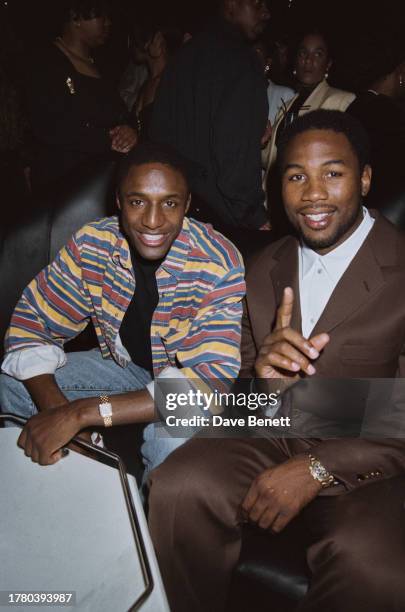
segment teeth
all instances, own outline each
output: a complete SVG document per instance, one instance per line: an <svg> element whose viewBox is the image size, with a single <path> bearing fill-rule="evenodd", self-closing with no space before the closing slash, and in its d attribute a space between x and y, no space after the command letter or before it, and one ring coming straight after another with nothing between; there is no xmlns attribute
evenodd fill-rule
<svg viewBox="0 0 405 612"><path fill-rule="evenodd" d="M160 242L164 236L163 234L157 235L153 235L143 234L144 241L145 240L149 242Z"/></svg>
<svg viewBox="0 0 405 612"><path fill-rule="evenodd" d="M320 213L318 214L307 214L306 216L310 219L316 222L324 220L330 213Z"/></svg>

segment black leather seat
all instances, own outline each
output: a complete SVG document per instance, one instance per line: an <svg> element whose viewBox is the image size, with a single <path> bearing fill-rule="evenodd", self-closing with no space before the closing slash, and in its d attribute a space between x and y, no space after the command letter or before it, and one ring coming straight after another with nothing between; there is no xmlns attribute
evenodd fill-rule
<svg viewBox="0 0 405 612"><path fill-rule="evenodd" d="M229 612L258 612L262 610L274 610L274 612L293 612L299 600L303 598L308 589L310 576L310 572L306 562L305 552L310 540L306 529L298 518L282 532L276 535L264 532L257 528L248 525L244 528L242 542L242 549L239 563L234 574L228 607Z"/></svg>
<svg viewBox="0 0 405 612"><path fill-rule="evenodd" d="M60 249L69 239L73 233L85 223L113 213L115 209L113 193L113 183L114 163L110 161L87 165L73 175L67 177L49 193L15 203L13 208L8 207L0 236L0 280L2 289L0 304L0 337L3 338L13 309L23 290L30 280L46 265L52 260Z"/></svg>
<svg viewBox="0 0 405 612"><path fill-rule="evenodd" d="M0 334L4 335L12 310L24 287L55 255L77 229L87 222L113 213L115 209L114 195L112 186L114 167L111 162L103 165L97 164L93 168L85 167L82 176L76 176L70 181L65 179L60 189L43 201L35 204L31 201L10 211L6 224L2 227L0 237L0 281L2 289ZM233 612L255 612L271 610L275 612L292 612L308 589L310 574L305 557L305 551L309 543L308 534L298 518L286 530L275 536L247 526L244 531L241 558L235 573L228 609ZM399 198L380 211L393 222L405 229L405 193L403 198ZM128 436L127 444L128 456L123 459L129 462L134 453L134 439L126 426L120 434ZM87 336L84 341L87 349L89 341Z"/></svg>

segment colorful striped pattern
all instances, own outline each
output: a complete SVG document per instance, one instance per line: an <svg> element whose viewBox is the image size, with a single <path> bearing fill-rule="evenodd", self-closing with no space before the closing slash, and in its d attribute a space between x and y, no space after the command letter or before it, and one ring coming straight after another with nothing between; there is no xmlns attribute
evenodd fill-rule
<svg viewBox="0 0 405 612"><path fill-rule="evenodd" d="M159 303L152 319L151 332L152 353L155 377L166 366L180 367L187 377L204 379L233 378L239 373L242 302L245 290L243 261L236 248L210 226L185 218L182 230L157 273ZM127 362L116 352L115 342L124 315L136 288L128 245L120 232L117 217L110 217L84 226L59 253L54 262L45 268L25 289L15 309L6 338L6 353L36 346L54 344L62 347L64 341L77 335L92 319L103 357L112 357L123 367Z"/></svg>

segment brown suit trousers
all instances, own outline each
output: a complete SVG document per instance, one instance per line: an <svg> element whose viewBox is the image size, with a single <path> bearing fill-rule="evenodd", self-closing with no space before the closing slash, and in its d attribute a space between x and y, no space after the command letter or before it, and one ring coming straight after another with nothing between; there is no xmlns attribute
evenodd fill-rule
<svg viewBox="0 0 405 612"><path fill-rule="evenodd" d="M285 461L291 456L284 439L194 439L178 449L151 474L149 525L172 612L218 612L224 609L233 568L237 565L241 544L241 528L240 505L254 478L265 469ZM307 559L313 575L310 589L300 608L300 612L399 612L405 611L405 474L370 483L349 493L332 496L319 496L304 510L302 515L314 540L307 552ZM263 610L272 610L272 603L263 601Z"/></svg>

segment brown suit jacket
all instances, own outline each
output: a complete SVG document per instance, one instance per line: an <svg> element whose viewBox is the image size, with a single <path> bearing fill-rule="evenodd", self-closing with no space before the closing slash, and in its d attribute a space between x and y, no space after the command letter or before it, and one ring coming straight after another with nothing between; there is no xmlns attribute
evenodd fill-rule
<svg viewBox="0 0 405 612"><path fill-rule="evenodd" d="M328 332L330 341L316 362L316 377L340 379L345 378L405 378L405 235L375 211L371 211L376 221L364 243L340 280L312 333ZM281 300L285 286L293 286L295 297L291 327L301 331L298 276L298 242L294 237L288 236L271 245L255 257L247 266L247 292L243 322L241 377L254 377L254 363L258 350L274 325L277 307ZM349 490L365 484L374 478L389 477L405 471L405 440L399 439L332 438L326 439L300 439L285 440L292 455L316 446L313 452L344 485ZM295 410L302 408L295 403ZM405 422L403 428L405 439Z"/></svg>

